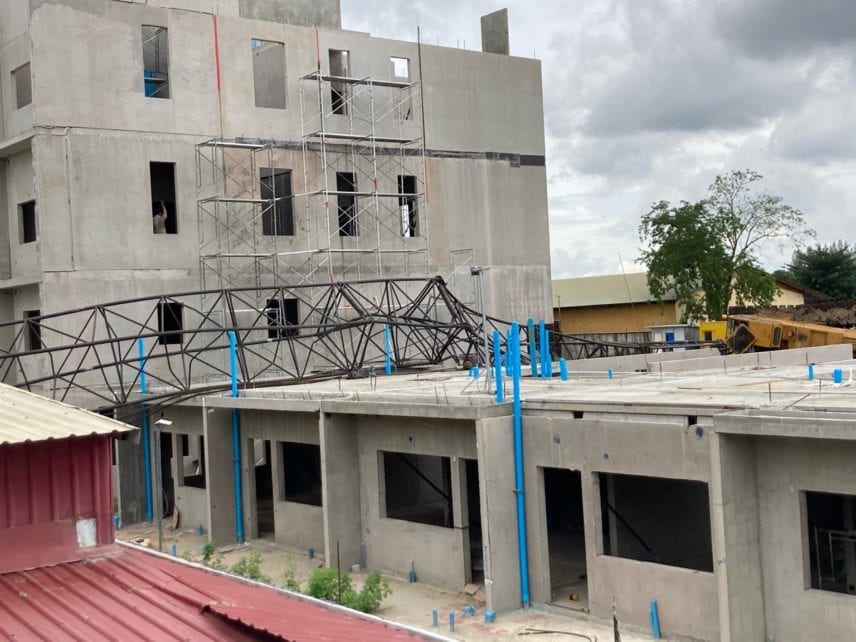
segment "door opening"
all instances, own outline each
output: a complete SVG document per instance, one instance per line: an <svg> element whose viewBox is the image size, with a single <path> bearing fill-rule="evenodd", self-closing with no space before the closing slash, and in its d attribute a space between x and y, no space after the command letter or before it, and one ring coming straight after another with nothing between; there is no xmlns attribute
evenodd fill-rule
<svg viewBox="0 0 856 642"><path fill-rule="evenodd" d="M551 595L553 603L568 608L588 611L588 595L581 472L564 469L543 468Z"/></svg>

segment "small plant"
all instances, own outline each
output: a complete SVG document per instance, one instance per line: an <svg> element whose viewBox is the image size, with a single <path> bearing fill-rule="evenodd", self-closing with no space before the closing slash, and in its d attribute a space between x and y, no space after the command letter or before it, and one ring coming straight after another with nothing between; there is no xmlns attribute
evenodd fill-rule
<svg viewBox="0 0 856 642"><path fill-rule="evenodd" d="M301 592L301 587L296 575L296 569L292 561L287 567L284 573L283 586L288 590L295 592Z"/></svg>
<svg viewBox="0 0 856 642"><path fill-rule="evenodd" d="M210 541L207 541L201 546L202 564L209 565L216 551L214 544Z"/></svg>
<svg viewBox="0 0 856 642"><path fill-rule="evenodd" d="M255 551L249 555L240 557L231 567L230 572L245 578L268 584L272 584L272 579L261 571L261 552Z"/></svg>
<svg viewBox="0 0 856 642"><path fill-rule="evenodd" d="M378 609L383 599L392 593L391 589L387 580L381 577L379 573L373 573L368 576L361 590L357 591L353 585L352 578L347 574L340 575L334 567L317 569L312 572L308 580L305 592L313 597L341 604L347 607L366 613L372 613Z"/></svg>

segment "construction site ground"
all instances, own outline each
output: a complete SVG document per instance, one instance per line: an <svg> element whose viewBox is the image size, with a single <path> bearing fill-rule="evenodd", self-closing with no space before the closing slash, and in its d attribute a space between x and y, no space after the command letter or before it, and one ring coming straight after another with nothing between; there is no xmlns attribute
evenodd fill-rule
<svg viewBox="0 0 856 642"><path fill-rule="evenodd" d="M468 593L430 586L419 582L411 583L405 578L386 575L393 593L386 598L375 615L396 622L423 629L452 639L472 641L488 639L503 641L536 640L540 642L555 640L577 640L593 642L610 642L614 640L612 622L602 621L580 612L558 605L497 614L494 623L485 623L485 606ZM260 539L241 545L226 546L216 550L215 556L226 569L243 557L257 551L261 554L261 570L278 586L283 586L287 574L291 573L302 585L313 570L324 565L323 557L310 558L308 552L276 545L270 540ZM165 520L163 528L162 547L164 552L171 553L175 544L175 555L197 562L201 561L203 544L207 541L204 535L192 530L173 530ZM122 527L116 531L116 538L123 541L136 541L157 550L158 544L157 527L150 523ZM622 624L620 630L621 642L641 642L651 640L651 636ZM475 615L466 616L463 609L470 604L476 607ZM455 629L449 630L449 612L455 613ZM438 628L432 627L432 613L435 609L438 613ZM362 573L351 573L358 587L361 583Z"/></svg>

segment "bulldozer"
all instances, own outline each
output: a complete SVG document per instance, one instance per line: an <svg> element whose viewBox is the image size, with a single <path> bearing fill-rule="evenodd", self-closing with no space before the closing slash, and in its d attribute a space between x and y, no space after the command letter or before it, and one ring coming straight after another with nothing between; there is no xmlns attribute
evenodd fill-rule
<svg viewBox="0 0 856 642"><path fill-rule="evenodd" d="M856 329L846 329L788 319L749 314L729 314L727 318L727 333L726 344L730 352L738 354L753 351L788 349L850 343L856 357Z"/></svg>

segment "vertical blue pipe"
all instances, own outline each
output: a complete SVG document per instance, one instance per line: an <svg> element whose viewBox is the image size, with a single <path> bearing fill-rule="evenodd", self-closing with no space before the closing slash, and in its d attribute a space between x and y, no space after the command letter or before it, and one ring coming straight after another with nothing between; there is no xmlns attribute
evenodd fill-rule
<svg viewBox="0 0 856 642"><path fill-rule="evenodd" d="M657 603L656 600L651 600L649 610L652 628L653 639L657 640L661 639L661 635L660 626Z"/></svg>
<svg viewBox="0 0 856 642"><path fill-rule="evenodd" d="M233 469L235 493L235 509L236 535L238 543L244 543L243 518L241 464L240 431L239 414L237 408L232 408L232 423ZM231 389L232 397L238 397L237 356L236 339L234 331L228 331L230 355Z"/></svg>
<svg viewBox="0 0 856 642"><path fill-rule="evenodd" d="M516 347L512 360L514 370L512 378L513 386L514 459L515 463L515 487L517 511L521 596L523 608L528 608L530 603L528 571L527 544L524 481L522 432L522 415L520 391L521 361L519 346L519 325L513 321L512 326L512 345ZM532 365L538 362L533 358Z"/></svg>
<svg viewBox="0 0 856 642"><path fill-rule="evenodd" d="M505 356L506 376L510 378L513 373L513 367L511 361L510 356L513 352L512 345L511 332L511 328L509 327L506 333L506 347Z"/></svg>
<svg viewBox="0 0 856 642"><path fill-rule="evenodd" d="M385 355L385 375L392 375L391 345L391 341L390 330L389 324L384 324Z"/></svg>
<svg viewBox="0 0 856 642"><path fill-rule="evenodd" d="M565 358L560 358L559 362L560 372L560 376L562 381L567 381L569 377L568 376L567 362Z"/></svg>
<svg viewBox="0 0 856 642"><path fill-rule="evenodd" d="M550 341L549 343L550 334L549 330L545 330L545 339L544 341L545 345L544 349L546 372L546 378L552 378L553 372L553 366L552 355L550 349Z"/></svg>
<svg viewBox="0 0 856 642"><path fill-rule="evenodd" d="M547 348L546 325L544 320L540 320L538 327L538 336L540 344L541 377L545 379L548 375L547 370L548 349Z"/></svg>
<svg viewBox="0 0 856 642"><path fill-rule="evenodd" d="M531 376L534 377L538 376L538 363L535 334L535 328L534 319L530 318L527 321L529 348L528 346L529 353Z"/></svg>
<svg viewBox="0 0 856 642"><path fill-rule="evenodd" d="M145 403L142 404L142 416L141 441L143 450L144 466L145 498L145 507L146 521L149 522L153 521L152 481L151 458L150 433L148 412ZM137 342L138 350L140 377L140 391L142 395L147 395L147 383L145 371L145 356L144 341L141 336Z"/></svg>
<svg viewBox="0 0 856 642"><path fill-rule="evenodd" d="M497 403L504 403L504 394L502 378L501 345L500 347L500 332L494 328L493 335L494 364L495 372L496 398Z"/></svg>

